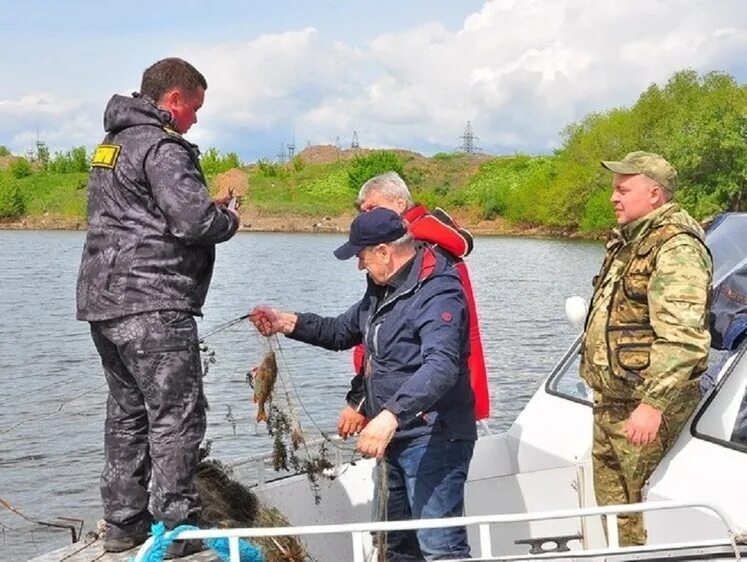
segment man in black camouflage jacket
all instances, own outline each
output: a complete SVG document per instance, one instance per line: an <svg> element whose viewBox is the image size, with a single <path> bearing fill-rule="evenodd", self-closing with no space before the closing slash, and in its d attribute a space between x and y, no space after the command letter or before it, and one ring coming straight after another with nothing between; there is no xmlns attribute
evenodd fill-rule
<svg viewBox="0 0 747 562"><path fill-rule="evenodd" d="M144 72L140 92L130 97L114 95L109 102L104 115L105 140L94 152L88 190L88 229L77 284L77 319L90 322L92 337L102 361L109 390L105 428L105 467L100 481L107 530L103 547L108 551L123 551L144 542L152 519L163 521L168 528L198 520L200 506L193 479L206 426L206 411L195 315L199 315L210 283L215 255L215 244L230 239L239 227L238 213L211 200L200 166L198 148L181 137L196 121L196 113L202 105L207 84L202 74L184 60L169 57L154 64ZM171 545L170 557L186 554L197 546L181 540Z"/></svg>

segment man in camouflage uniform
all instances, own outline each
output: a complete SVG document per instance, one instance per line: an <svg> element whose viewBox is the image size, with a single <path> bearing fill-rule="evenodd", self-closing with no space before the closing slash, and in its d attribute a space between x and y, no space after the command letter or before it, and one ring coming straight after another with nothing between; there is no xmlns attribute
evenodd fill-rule
<svg viewBox="0 0 747 562"><path fill-rule="evenodd" d="M216 244L232 238L240 223L236 212L211 201L200 166L198 149L181 136L196 122L196 113L202 105L207 84L202 74L184 60L172 58L159 61L144 72L140 92L132 97L112 96L104 114L105 139L94 152L88 188L88 229L77 284L77 319L89 321L93 340L100 355L109 389L105 430L105 466L101 479L101 494L108 528L104 540L104 550L117 552L134 547L145 540L152 519L163 521L168 528L197 521L200 507L193 480L207 419L195 316L199 315L211 280ZM183 541L173 544L168 556L179 556L200 546Z"/></svg>
<svg viewBox="0 0 747 562"><path fill-rule="evenodd" d="M706 369L710 338L707 326L707 313L712 271L710 255L703 241L703 231L695 220L671 200L676 187L676 171L660 155L634 151L619 162L602 162L603 166L614 173L612 201L619 227L613 232L600 273L594 280L594 289L582 344L581 375L594 392L593 464L595 493L598 505L636 503L642 500L641 489L676 438L700 399L698 378ZM620 543L624 545L642 545L647 541L641 513L619 518Z"/></svg>

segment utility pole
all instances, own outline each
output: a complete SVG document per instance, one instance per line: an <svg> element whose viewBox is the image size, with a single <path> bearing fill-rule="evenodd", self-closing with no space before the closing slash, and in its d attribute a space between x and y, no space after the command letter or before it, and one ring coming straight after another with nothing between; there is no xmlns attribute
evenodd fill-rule
<svg viewBox="0 0 747 562"><path fill-rule="evenodd" d="M49 159L49 150L45 142L40 140L38 127L37 125L36 130L35 155L30 158L39 162L46 168Z"/></svg>
<svg viewBox="0 0 747 562"><path fill-rule="evenodd" d="M462 145L457 149L460 151L469 154L473 154L480 151L481 149L477 144L478 137L473 133L471 126L471 122L467 121L463 135L459 137L462 141Z"/></svg>
<svg viewBox="0 0 747 562"><path fill-rule="evenodd" d="M286 153L285 144L281 143L279 152L277 155L278 163L283 164L285 164L286 160Z"/></svg>
<svg viewBox="0 0 747 562"><path fill-rule="evenodd" d="M293 134L293 138L292 143L291 143L287 145L288 159L289 161L293 160L294 156L295 146L295 131Z"/></svg>

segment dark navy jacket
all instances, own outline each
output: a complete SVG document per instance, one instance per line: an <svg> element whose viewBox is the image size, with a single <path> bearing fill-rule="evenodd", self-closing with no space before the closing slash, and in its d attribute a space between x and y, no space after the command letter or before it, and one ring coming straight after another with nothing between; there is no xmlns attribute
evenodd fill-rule
<svg viewBox="0 0 747 562"><path fill-rule="evenodd" d="M95 159L88 185L88 230L80 267L77 289L77 316L79 320L97 321L118 318L136 313L158 310L181 310L200 315L212 275L215 254L214 245L232 237L238 228L238 221L230 212L211 201L200 166L197 148L171 129L171 114L160 109L146 97L127 97L114 95L105 110L104 123L107 134L103 144L115 153L108 165L96 166Z"/></svg>
<svg viewBox="0 0 747 562"><path fill-rule="evenodd" d="M446 258L427 247L419 249L407 277L391 295L385 298L385 289L370 282L362 299L338 317L323 317L309 313L300 313L291 338L336 351L348 349L363 342L367 350L365 385L366 395L365 408L367 417L372 418L385 408L397 416L399 427L393 439L412 438L430 434L450 439L476 439L474 403L467 367L469 339L466 299L457 273Z"/></svg>

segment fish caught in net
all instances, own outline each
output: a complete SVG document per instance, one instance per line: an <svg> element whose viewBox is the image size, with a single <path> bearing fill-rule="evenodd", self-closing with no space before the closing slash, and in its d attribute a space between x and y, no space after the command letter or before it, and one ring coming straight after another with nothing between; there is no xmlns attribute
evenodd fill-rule
<svg viewBox="0 0 747 562"><path fill-rule="evenodd" d="M291 471L305 474L309 480L315 503L319 503L321 499L320 479L327 476L327 472L335 466L329 461L327 444L322 442L315 452L308 446L299 421L295 414L288 388L290 381L286 382L279 372L276 353L268 341L270 348L259 364L248 373L247 379L254 390L254 401L257 405L257 422L266 421L268 433L273 438L273 467L275 471ZM273 400L272 393L278 379L284 390L282 394L283 400ZM269 415L264 406L269 402Z"/></svg>
<svg viewBox="0 0 747 562"><path fill-rule="evenodd" d="M257 404L257 414L256 418L257 422L267 421L268 417L265 407L266 402L271 401L272 395L277 378L278 372L276 357L274 350L270 350L265 355L259 365L251 370L248 376L248 379L254 390L253 402Z"/></svg>

